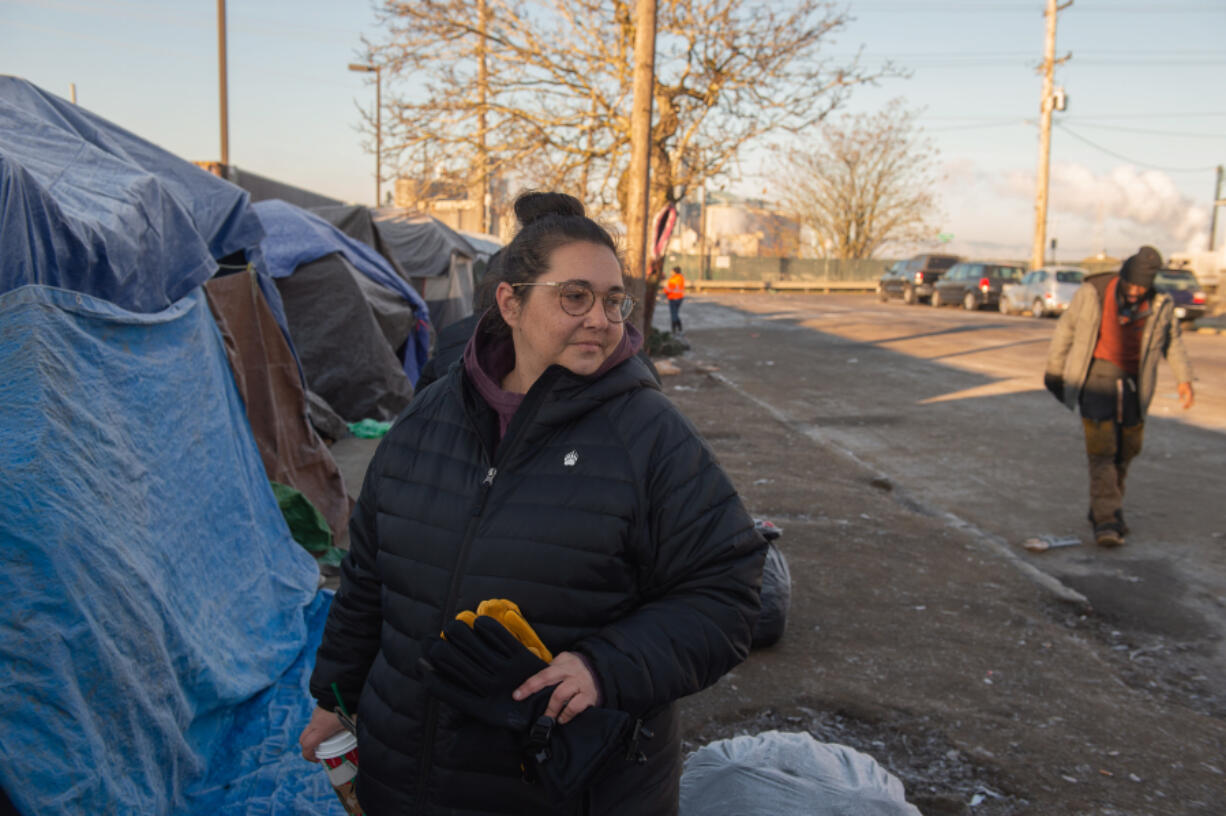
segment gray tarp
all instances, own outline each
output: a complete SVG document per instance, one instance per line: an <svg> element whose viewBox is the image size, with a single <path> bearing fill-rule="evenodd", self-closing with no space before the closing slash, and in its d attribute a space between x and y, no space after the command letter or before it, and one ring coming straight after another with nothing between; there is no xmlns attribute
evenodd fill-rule
<svg viewBox="0 0 1226 816"><path fill-rule="evenodd" d="M448 325L471 314L474 287L473 262L479 253L457 232L431 216L397 209L382 209L373 211L376 228L394 259L409 281L417 288L427 302L435 332L440 331Z"/></svg>
<svg viewBox="0 0 1226 816"><path fill-rule="evenodd" d="M324 399L335 412L350 423L366 418L389 422L408 404L414 391L384 333L390 327L410 320L412 313L406 301L400 301L402 309L396 313L386 298L372 304L362 277L340 254L335 253L298 267L292 276L275 280L284 304L291 335L310 389Z"/></svg>
<svg viewBox="0 0 1226 816"><path fill-rule="evenodd" d="M336 205L341 203L336 199L282 182L231 165L225 169L227 180L248 192L252 202L278 199L302 208Z"/></svg>
<svg viewBox="0 0 1226 816"><path fill-rule="evenodd" d="M388 261L398 275L409 281L409 275L400 265L389 245L375 225L371 209L361 205L345 205L340 205L311 207L311 211L350 237L363 243L372 248Z"/></svg>

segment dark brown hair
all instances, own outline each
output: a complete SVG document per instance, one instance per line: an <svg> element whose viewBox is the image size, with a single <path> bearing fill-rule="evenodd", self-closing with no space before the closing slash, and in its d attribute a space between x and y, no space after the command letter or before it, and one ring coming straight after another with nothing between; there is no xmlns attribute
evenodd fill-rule
<svg viewBox="0 0 1226 816"><path fill-rule="evenodd" d="M586 216L583 204L575 197L560 192L526 192L515 199L514 210L521 227L512 241L499 252L498 263L492 267L481 287L488 287L488 301L493 302L492 295L500 283L516 284L534 281L547 271L549 259L554 251L568 244L585 242L607 247L621 260L617 246L612 236L604 227ZM494 308L485 324L488 333L499 335L509 334L509 330L498 309Z"/></svg>

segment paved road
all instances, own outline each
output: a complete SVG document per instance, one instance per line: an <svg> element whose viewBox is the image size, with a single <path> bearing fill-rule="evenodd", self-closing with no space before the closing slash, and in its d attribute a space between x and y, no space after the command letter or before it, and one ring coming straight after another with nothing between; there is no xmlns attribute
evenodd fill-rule
<svg viewBox="0 0 1226 816"><path fill-rule="evenodd" d="M1099 615L1125 630L1147 634L1161 647L1185 653L1221 695L1226 689L1226 335L1188 334L1183 337L1198 374L1196 407L1181 411L1169 368L1163 363L1142 452L1130 476L1126 510L1132 532L1124 549L1106 552L1093 546L1086 520L1087 484L1080 422L1041 388L1041 374L1055 320L878 302L870 295L706 294L687 298L683 314L694 358L715 363L730 386L759 401L764 413L848 453L888 479L922 512L979 532L983 540L1021 568L1056 578L1061 586L1086 597ZM1018 546L1024 539L1040 534L1081 535L1084 545L1035 555Z"/></svg>

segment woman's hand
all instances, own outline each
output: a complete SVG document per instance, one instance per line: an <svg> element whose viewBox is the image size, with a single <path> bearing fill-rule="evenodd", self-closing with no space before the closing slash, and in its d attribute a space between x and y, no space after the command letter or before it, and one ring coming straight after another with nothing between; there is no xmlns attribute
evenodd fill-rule
<svg viewBox="0 0 1226 816"><path fill-rule="evenodd" d="M313 712L310 720L300 735L299 740L303 758L311 762L319 762L315 752L318 746L326 739L342 731L344 727L335 713L317 707Z"/></svg>
<svg viewBox="0 0 1226 816"><path fill-rule="evenodd" d="M520 701L544 688L557 684L550 698L545 715L554 718L559 724L566 724L581 712L597 703L598 691L596 681L583 660L575 653L563 652L558 654L550 665L525 680L513 693L513 699Z"/></svg>

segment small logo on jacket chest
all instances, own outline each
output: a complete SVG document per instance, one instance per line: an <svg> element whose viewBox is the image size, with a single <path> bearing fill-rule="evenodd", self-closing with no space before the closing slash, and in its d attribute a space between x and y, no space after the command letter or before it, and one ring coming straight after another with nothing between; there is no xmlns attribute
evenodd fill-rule
<svg viewBox="0 0 1226 816"><path fill-rule="evenodd" d="M563 462L564 466L568 467L572 467L576 465L579 459L579 455L576 450L572 450L564 455Z"/></svg>

